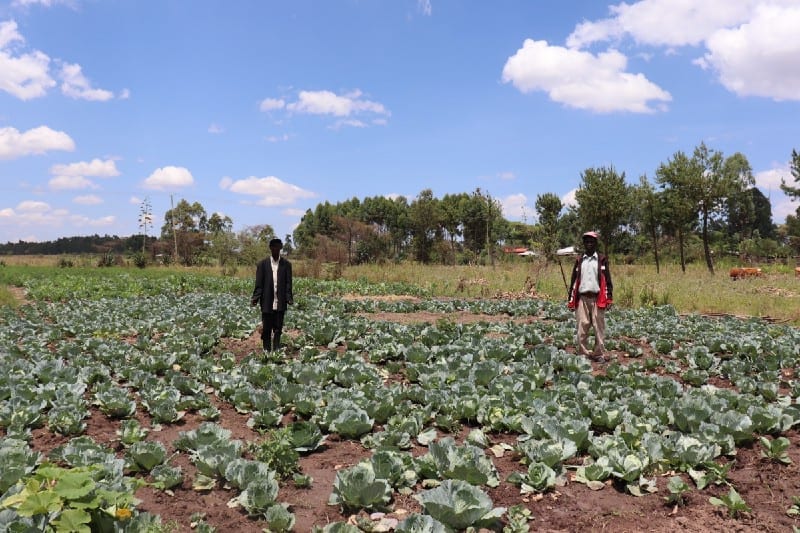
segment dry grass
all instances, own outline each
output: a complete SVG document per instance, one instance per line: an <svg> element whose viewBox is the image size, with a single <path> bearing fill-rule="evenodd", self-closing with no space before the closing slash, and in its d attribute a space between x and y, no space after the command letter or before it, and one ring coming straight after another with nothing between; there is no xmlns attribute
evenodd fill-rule
<svg viewBox="0 0 800 533"><path fill-rule="evenodd" d="M714 275L710 274L704 265L689 265L685 273L676 265L663 265L658 274L652 265L612 265L615 304L626 307L637 307L670 304L682 313L725 314L761 317L800 325L800 278L795 277L793 266L777 265L763 266L764 276L735 281L729 278L727 266L718 266ZM345 278L353 280L362 279L375 282L401 282L417 284L440 296L483 297L500 297L511 294L531 294L531 290L541 297L565 301L567 292L564 279L568 284L572 263L572 259L562 259L561 267L556 263L547 264L541 261L504 263L493 266L369 265L348 267L342 272Z"/></svg>

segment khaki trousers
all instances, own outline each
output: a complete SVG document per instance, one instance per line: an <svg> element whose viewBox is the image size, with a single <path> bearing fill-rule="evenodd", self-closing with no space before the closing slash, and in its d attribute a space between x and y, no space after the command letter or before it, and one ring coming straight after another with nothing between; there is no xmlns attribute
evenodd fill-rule
<svg viewBox="0 0 800 533"><path fill-rule="evenodd" d="M604 342L605 331L604 310L597 306L597 296L583 294L579 297L576 309L577 334L578 352L581 356L590 354L587 344L590 328L594 328L595 341L593 346L592 355L603 355L605 351Z"/></svg>

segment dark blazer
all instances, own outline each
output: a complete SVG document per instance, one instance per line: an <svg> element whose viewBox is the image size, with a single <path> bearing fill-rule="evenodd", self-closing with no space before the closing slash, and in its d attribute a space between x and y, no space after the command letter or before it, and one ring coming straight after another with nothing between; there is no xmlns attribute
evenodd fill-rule
<svg viewBox="0 0 800 533"><path fill-rule="evenodd" d="M256 271L255 286L251 300L252 303L259 303L262 312L269 312L273 310L272 306L275 295L274 291L273 274L270 262L272 260L268 257L258 262ZM277 275L278 279L277 288L278 311L285 311L287 308L287 304L293 304L292 277L292 267L291 262L282 257L279 260Z"/></svg>

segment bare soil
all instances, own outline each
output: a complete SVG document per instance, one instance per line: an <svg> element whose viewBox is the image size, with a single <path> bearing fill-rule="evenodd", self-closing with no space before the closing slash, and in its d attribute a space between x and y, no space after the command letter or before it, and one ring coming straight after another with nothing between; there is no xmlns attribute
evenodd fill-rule
<svg viewBox="0 0 800 533"><path fill-rule="evenodd" d="M658 493L637 498L625 492L623 487L610 483L595 492L582 483L570 482L554 491L540 495L521 496L519 489L505 481L511 472L525 470L514 453L492 458L500 475L501 485L487 490L497 508L523 504L532 511L531 531L554 532L606 531L619 532L683 532L729 531L787 532L800 525L800 520L787 516L793 496L800 496L800 433L792 431L787 434L792 444L789 453L793 463L785 465L762 459L759 445L739 450L728 478L753 511L736 517L729 517L726 511L710 504L709 497L727 494L727 487L712 487L702 491L692 490L682 507L666 504L668 474L657 479ZM219 485L212 490L198 492L191 488L196 471L186 454L177 454L170 464L183 467L184 485L168 492L146 487L139 489L137 509L160 515L165 523L174 523L174 531L185 533L192 531L190 516L201 512L206 522L221 532L262 532L266 526L265 522L249 518L242 509L228 507L228 501L238 494ZM295 531L303 533L332 522L354 519L342 514L338 507L327 505L337 470L354 465L372 454L358 443L330 435L324 449L300 458L300 470L314 479L309 489L297 489L292 481L282 482L278 500L288 503L296 518ZM85 434L122 453L116 432L121 423L93 410ZM237 413L231 405L216 400L221 416L218 423L232 432L232 438L258 442L262 436L245 426L248 416ZM160 441L171 451L179 433L197 428L202 421L196 414L188 413L181 421L149 433L148 438ZM261 348L258 333L245 340L224 340L222 348L243 358ZM68 440L43 428L33 431L33 448L45 453ZM409 513L421 510L414 498L396 496L388 517L400 520ZM413 315L371 315L376 320L435 322L443 317L432 312ZM492 320L488 315L448 314L447 320L463 321ZM494 443L514 443L515 435L490 435ZM152 427L151 421L141 412L135 416L144 427ZM465 426L454 438L461 443L471 428ZM425 453L427 449L419 447L411 451L416 455ZM595 364L595 373L603 373L603 366ZM621 363L625 362L623 354L617 354Z"/></svg>

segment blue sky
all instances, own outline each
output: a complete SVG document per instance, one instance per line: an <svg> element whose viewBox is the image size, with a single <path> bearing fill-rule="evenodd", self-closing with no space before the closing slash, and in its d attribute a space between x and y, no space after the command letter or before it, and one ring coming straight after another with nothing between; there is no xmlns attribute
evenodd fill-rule
<svg viewBox="0 0 800 533"><path fill-rule="evenodd" d="M800 6L799 0L644 0L613 4L591 0L287 0L283 1L139 0L0 0L0 242L41 241L76 235L130 235L140 233L139 214L145 199L151 205L156 235L172 202L185 199L232 218L235 230L270 223L281 237L291 232L307 209L356 197L403 195L411 200L428 187L436 197L481 189L500 201L507 219L534 222L536 195L553 192L569 203L585 169L611 165L635 184L680 150L690 154L701 142L727 156L741 151L750 161L762 192L771 199L776 224L798 208L778 189L782 178L792 182L789 166L792 149L800 149Z"/></svg>

